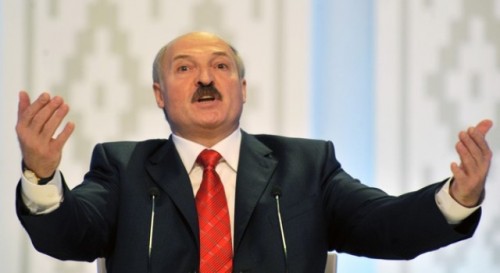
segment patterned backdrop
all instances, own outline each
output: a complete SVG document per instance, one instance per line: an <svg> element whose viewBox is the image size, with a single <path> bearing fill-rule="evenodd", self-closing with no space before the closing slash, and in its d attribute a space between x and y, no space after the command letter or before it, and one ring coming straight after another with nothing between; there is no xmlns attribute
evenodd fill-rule
<svg viewBox="0 0 500 273"><path fill-rule="evenodd" d="M151 65L158 49L173 38L186 32L201 30L215 32L230 41L241 53L247 65L248 98L241 127L250 132L278 133L297 136L308 136L309 95L309 1L298 1L285 5L283 0L272 1L256 0L234 1L224 0L146 1L118 0L86 0L74 1L52 0L9 0L1 4L7 12L2 20L4 26L5 60L10 72L4 74L2 97L6 106L5 131L8 138L2 141L10 160L2 158L2 181L7 181L8 205L0 210L8 220L7 234L14 235L5 240L16 251L9 251L7 247L0 249L7 268L5 272L95 272L95 264L62 263L36 253L13 214L13 200L10 195L19 176L19 153L13 129L14 125L18 90L27 89L34 97L46 90L65 98L71 109L68 119L76 123L76 130L65 148L61 167L71 187L79 183L88 166L92 146L99 142L117 140L168 137L169 130L162 111L157 108L152 92ZM298 12L304 16L295 16ZM16 154L16 160L10 159ZM285 80L293 78L293 82Z"/></svg>
<svg viewBox="0 0 500 273"><path fill-rule="evenodd" d="M377 127L376 180L380 186L393 193L400 193L419 188L431 182L450 175L449 162L458 160L454 148L458 132L486 117L495 120L496 124L489 136L491 146L498 158L500 146L500 1L488 0L475 1L465 0L413 0L409 1L379 1L377 9L377 89ZM379 262L379 272L430 272L437 273L482 272L500 272L500 207L498 202L500 195L500 160L494 159L490 173L482 222L474 239L433 253L424 255L409 263L393 262Z"/></svg>
<svg viewBox="0 0 500 273"><path fill-rule="evenodd" d="M181 33L196 30L215 31L232 42L242 54L248 67L249 98L246 105L242 127L251 132L277 133L294 136L310 136L311 85L309 76L311 65L323 60L311 60L311 0L237 0L134 1L130 0L2 0L2 56L1 83L2 139L0 217L2 226L0 253L1 272L73 272L78 273L95 272L95 264L58 262L35 251L14 215L13 192L19 173L20 156L14 130L18 90L26 89L34 96L45 90L64 97L71 106L70 120L76 122L76 131L65 148L62 168L72 187L77 183L87 168L92 146L98 142L127 139L141 139L168 136L169 131L161 111L156 108L151 87L151 64L157 50L164 44ZM450 175L448 164L457 158L453 149L458 131L487 116L497 122L489 138L496 155L500 153L500 0L374 0L375 56L374 67L376 116L375 129L375 184L394 194L413 190ZM377 272L386 273L430 272L434 273L499 272L500 264L500 181L500 160L494 160L490 175L482 222L474 239L418 258L410 262L377 262Z"/></svg>

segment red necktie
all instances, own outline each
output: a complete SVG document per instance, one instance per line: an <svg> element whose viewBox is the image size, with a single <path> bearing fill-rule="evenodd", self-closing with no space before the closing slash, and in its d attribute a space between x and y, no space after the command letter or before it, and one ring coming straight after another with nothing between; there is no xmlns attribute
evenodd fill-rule
<svg viewBox="0 0 500 273"><path fill-rule="evenodd" d="M232 272L232 249L231 234L229 218L229 213L224 189L219 176L215 170L215 168L221 158L220 154L213 150L204 149L197 158L197 162L204 167L202 183L199 190L196 195L196 204L198 215L200 234L200 273L228 273Z"/></svg>

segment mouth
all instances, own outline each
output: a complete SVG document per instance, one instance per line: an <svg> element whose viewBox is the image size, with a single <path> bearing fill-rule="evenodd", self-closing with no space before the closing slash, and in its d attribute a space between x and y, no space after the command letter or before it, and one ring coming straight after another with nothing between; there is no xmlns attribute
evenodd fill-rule
<svg viewBox="0 0 500 273"><path fill-rule="evenodd" d="M222 96L218 90L212 85L207 85L205 86L200 86L193 95L192 100L190 100L194 103L199 102L197 103L210 102L217 100L222 100Z"/></svg>
<svg viewBox="0 0 500 273"><path fill-rule="evenodd" d="M214 101L217 99L213 96L208 95L201 97L197 99L197 102L203 102Z"/></svg>

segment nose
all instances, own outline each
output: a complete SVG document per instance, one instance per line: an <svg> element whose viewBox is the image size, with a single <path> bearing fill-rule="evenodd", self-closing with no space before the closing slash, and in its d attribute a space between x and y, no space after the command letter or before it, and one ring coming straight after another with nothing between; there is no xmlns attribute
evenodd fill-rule
<svg viewBox="0 0 500 273"><path fill-rule="evenodd" d="M199 86L204 86L209 85L213 83L213 76L211 72L210 68L209 68L200 69L200 71L198 76L198 80L197 82Z"/></svg>

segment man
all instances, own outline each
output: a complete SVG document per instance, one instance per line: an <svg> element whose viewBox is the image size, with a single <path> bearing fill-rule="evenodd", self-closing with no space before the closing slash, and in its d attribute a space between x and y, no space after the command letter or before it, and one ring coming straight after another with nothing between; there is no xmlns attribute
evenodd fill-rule
<svg viewBox="0 0 500 273"><path fill-rule="evenodd" d="M367 187L344 172L336 158L332 142L265 135L251 135L239 129L239 121L246 98L246 83L243 63L235 49L214 34L197 32L184 35L171 42L159 51L153 67L154 93L158 107L163 109L173 135L167 140L156 140L99 144L95 147L90 168L81 185L70 191L58 169L64 144L74 130L74 124L68 122L59 135L52 137L69 109L60 97L51 97L45 93L32 103L25 92L20 92L17 131L23 157L24 174L18 189L17 209L20 219L38 250L56 258L91 261L105 256L108 272L320 272L324 272L327 251L332 250L376 258L393 259L410 259L420 254L472 236L479 221L485 182L492 155L484 137L493 124L488 119L460 133L456 148L461 164L451 163L453 178L398 197L389 196L380 190ZM206 180L218 180L224 186L215 224L203 217L208 206L201 202ZM223 157L210 166L199 159L206 149L218 152ZM207 224L216 227L218 235L209 234ZM211 261L215 261L217 269L205 269ZM214 243L215 249L206 250L209 243Z"/></svg>

